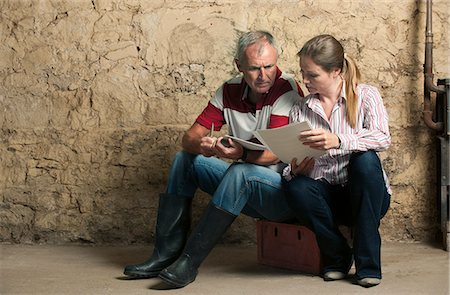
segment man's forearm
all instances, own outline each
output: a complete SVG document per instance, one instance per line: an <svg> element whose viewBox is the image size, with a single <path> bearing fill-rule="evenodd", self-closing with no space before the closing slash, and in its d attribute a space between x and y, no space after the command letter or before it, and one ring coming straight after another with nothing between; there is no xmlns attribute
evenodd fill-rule
<svg viewBox="0 0 450 295"><path fill-rule="evenodd" d="M248 150L247 153L247 157L246 162L261 165L270 165L278 163L280 161L276 155L275 155L271 152L267 150L260 152L262 151L254 151Z"/></svg>
<svg viewBox="0 0 450 295"><path fill-rule="evenodd" d="M194 154L200 154L200 138L195 137L191 136L187 133L185 133L182 139L182 143L181 144L183 149L188 152Z"/></svg>

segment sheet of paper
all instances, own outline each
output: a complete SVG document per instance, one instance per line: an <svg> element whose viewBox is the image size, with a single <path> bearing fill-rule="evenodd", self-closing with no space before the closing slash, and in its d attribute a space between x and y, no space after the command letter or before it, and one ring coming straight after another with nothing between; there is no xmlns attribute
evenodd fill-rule
<svg viewBox="0 0 450 295"><path fill-rule="evenodd" d="M245 140L233 136L227 135L223 136L226 138L230 138L234 141L238 142L240 144L245 148L249 149L250 150L263 150L268 149L263 145Z"/></svg>
<svg viewBox="0 0 450 295"><path fill-rule="evenodd" d="M301 162L305 157L312 157L316 158L326 153L325 151L313 149L301 143L298 138L299 133L302 131L311 129L307 122L298 122L277 128L261 130L258 130L254 132L255 137L277 156L282 161L285 163L290 163L293 158L297 158L297 162Z"/></svg>

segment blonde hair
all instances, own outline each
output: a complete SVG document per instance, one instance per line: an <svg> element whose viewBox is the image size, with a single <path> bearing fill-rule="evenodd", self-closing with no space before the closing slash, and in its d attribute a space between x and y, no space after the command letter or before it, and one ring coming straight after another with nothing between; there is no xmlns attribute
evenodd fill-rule
<svg viewBox="0 0 450 295"><path fill-rule="evenodd" d="M346 105L347 115L347 119L351 127L355 129L358 113L357 109L358 105L358 99L356 89L358 83L360 79L360 72L354 60L346 55L340 42L336 40L333 36L324 34L325 35L319 35L307 41L297 55L301 58L303 57L307 57L311 58L313 62L321 67L326 71L330 72L336 69L341 69L341 76L345 82Z"/></svg>

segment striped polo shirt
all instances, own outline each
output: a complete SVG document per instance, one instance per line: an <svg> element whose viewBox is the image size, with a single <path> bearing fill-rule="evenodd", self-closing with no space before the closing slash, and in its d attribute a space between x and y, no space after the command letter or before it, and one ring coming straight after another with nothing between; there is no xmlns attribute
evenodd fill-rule
<svg viewBox="0 0 450 295"><path fill-rule="evenodd" d="M236 137L248 140L253 138L253 131L260 129L267 129L279 127L288 124L290 110L303 94L297 82L290 76L283 73L277 68L276 78L274 84L268 92L262 95L257 104L252 104L248 98L249 87L242 76L230 80L224 83L216 92L206 107L196 120L200 124L210 130L213 122L215 131L219 131L224 124L228 125L229 134Z"/></svg>

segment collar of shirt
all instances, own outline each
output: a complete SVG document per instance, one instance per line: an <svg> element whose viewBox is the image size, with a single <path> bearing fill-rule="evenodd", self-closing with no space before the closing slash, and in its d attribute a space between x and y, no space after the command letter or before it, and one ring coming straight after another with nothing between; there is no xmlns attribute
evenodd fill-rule
<svg viewBox="0 0 450 295"><path fill-rule="evenodd" d="M308 107L316 113L321 114L323 113L323 109L320 103L320 101L318 97L318 94L309 94L305 102ZM337 105L333 108L333 111L338 107L346 100L345 85L345 80L343 80L343 84L342 84L340 96L337 101Z"/></svg>

